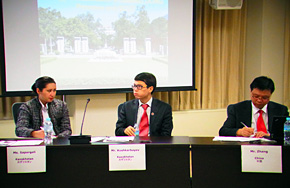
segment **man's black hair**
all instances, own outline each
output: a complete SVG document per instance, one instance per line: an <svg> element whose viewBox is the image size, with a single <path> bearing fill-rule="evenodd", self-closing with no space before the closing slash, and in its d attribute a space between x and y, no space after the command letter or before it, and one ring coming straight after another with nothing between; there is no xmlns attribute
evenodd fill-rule
<svg viewBox="0 0 290 188"><path fill-rule="evenodd" d="M149 87L153 86L153 89L151 93L152 94L154 93L156 86L156 78L153 74L146 72L141 72L143 73L139 73L134 79L136 81L144 81L142 82L146 83L147 87Z"/></svg>
<svg viewBox="0 0 290 188"><path fill-rule="evenodd" d="M273 80L265 76L261 76L256 78L255 78L250 85L250 87L251 91L256 88L263 91L264 90L270 90L272 94L274 92L275 88Z"/></svg>

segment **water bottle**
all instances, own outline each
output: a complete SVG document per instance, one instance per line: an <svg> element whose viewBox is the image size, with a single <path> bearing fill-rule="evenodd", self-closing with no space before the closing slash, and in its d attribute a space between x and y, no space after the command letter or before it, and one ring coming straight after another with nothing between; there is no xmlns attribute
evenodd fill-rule
<svg viewBox="0 0 290 188"><path fill-rule="evenodd" d="M290 117L287 117L285 122L284 125L284 145L290 145Z"/></svg>
<svg viewBox="0 0 290 188"><path fill-rule="evenodd" d="M44 141L45 145L49 145L53 143L52 137L53 131L53 125L50 119L51 118L46 118L45 122L44 120L44 126L43 124L45 136L44 139Z"/></svg>
<svg viewBox="0 0 290 188"><path fill-rule="evenodd" d="M137 123L134 125L135 133L135 137L139 137L139 127Z"/></svg>

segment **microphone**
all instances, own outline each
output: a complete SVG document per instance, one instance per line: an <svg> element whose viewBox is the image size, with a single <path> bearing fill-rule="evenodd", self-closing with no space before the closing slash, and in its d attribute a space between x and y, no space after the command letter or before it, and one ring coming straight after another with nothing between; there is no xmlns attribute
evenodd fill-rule
<svg viewBox="0 0 290 188"><path fill-rule="evenodd" d="M87 106L90 101L90 98L88 98L86 104L85 108L82 122L81 126L80 135L76 136L71 136L69 137L70 143L71 144L89 144L91 140L91 135L82 135L83 126L86 112Z"/></svg>
<svg viewBox="0 0 290 188"><path fill-rule="evenodd" d="M90 101L90 98L88 98L87 101L85 108L82 122L81 127L80 136L82 136L83 125L85 117L87 106Z"/></svg>

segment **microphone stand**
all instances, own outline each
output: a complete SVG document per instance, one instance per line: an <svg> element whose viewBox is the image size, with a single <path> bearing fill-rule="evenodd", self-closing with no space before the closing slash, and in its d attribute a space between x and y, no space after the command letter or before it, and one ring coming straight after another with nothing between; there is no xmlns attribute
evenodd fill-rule
<svg viewBox="0 0 290 188"><path fill-rule="evenodd" d="M82 122L81 127L80 135L75 136L71 136L69 137L70 143L71 144L89 144L91 140L91 135L82 135L83 124L84 122L87 106L90 101L89 97L87 100L87 102L85 108Z"/></svg>
<svg viewBox="0 0 290 188"><path fill-rule="evenodd" d="M87 102L85 108L82 122L81 127L80 136L82 136L83 125L85 117L87 106L90 101L89 97L87 100Z"/></svg>

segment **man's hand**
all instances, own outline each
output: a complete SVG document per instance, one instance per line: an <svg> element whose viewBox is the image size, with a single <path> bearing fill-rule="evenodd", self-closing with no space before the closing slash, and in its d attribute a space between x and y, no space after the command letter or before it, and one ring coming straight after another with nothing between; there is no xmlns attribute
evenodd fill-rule
<svg viewBox="0 0 290 188"><path fill-rule="evenodd" d="M135 130L132 126L128 126L124 131L125 134L129 136L135 136Z"/></svg>
<svg viewBox="0 0 290 188"><path fill-rule="evenodd" d="M259 138L266 136L270 136L270 134L262 132L263 131L261 131L257 132L254 136L254 137Z"/></svg>
<svg viewBox="0 0 290 188"><path fill-rule="evenodd" d="M240 129L236 132L237 137L238 136L249 137L254 134L254 129L249 127L244 127Z"/></svg>

